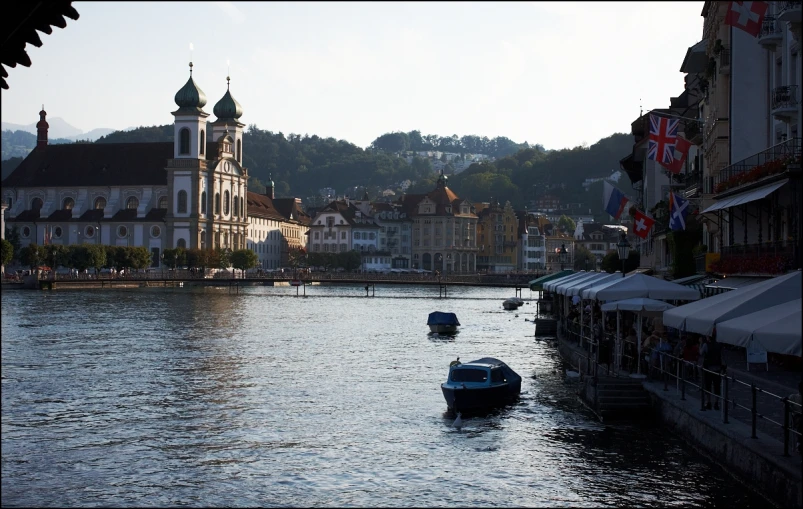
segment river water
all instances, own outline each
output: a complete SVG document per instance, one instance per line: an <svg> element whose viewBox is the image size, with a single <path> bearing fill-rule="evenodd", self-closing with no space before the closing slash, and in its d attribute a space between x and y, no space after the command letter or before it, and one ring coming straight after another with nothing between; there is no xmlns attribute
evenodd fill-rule
<svg viewBox="0 0 803 509"><path fill-rule="evenodd" d="M575 382L566 378L554 344L533 339L534 304L506 312L500 305L513 289L449 288L449 298L439 300L437 287L377 286L372 298L359 286L311 286L301 298L292 287L250 287L233 294L226 288L194 288L39 292L16 290L2 292L2 506L59 506L276 506L327 507L518 506L561 507L641 506L762 507L767 503L655 422L601 425L576 399ZM466 361L489 355L503 360L523 377L521 401L515 406L487 416L464 419L463 430L453 429L440 388L453 359ZM428 334L426 322L429 311L455 311L462 325L454 338Z"/></svg>

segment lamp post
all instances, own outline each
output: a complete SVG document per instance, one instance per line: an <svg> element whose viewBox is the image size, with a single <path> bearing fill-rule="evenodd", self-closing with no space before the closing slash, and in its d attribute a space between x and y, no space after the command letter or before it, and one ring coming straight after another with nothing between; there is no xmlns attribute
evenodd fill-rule
<svg viewBox="0 0 803 509"><path fill-rule="evenodd" d="M628 257L631 246L627 240L625 233L622 233L620 242L617 245L617 249L619 257L622 263L622 268L623 278L625 275L625 262Z"/></svg>
<svg viewBox="0 0 803 509"><path fill-rule="evenodd" d="M565 270L564 269L564 266L567 259L568 252L565 247L565 244L562 244L560 250L558 251L560 260L561 267L561 271Z"/></svg>

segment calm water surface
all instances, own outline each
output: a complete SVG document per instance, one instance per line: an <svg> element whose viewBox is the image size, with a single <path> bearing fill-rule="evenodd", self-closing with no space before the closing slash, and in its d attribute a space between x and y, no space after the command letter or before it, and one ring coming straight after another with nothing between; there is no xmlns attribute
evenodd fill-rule
<svg viewBox="0 0 803 509"><path fill-rule="evenodd" d="M602 425L576 401L573 381L566 381L554 345L532 338L534 305L504 312L501 300L514 295L511 289L450 288L450 298L438 299L437 288L376 287L376 297L365 299L363 287L307 287L307 298L295 298L295 287L253 287L234 295L225 288L204 288L37 292L16 290L2 292L2 506L539 506L644 506L763 507L766 503L657 424ZM503 360L524 377L520 404L489 416L465 419L462 432L453 428L439 386L456 356L466 361L489 355ZM452 338L428 334L427 314L435 310L456 312L463 326Z"/></svg>

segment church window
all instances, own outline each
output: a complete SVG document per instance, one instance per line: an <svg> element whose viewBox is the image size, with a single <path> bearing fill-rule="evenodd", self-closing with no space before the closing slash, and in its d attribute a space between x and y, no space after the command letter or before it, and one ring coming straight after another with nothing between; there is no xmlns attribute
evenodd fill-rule
<svg viewBox="0 0 803 509"><path fill-rule="evenodd" d="M190 131L186 128L182 128L180 131L180 141L179 154L190 154Z"/></svg>
<svg viewBox="0 0 803 509"><path fill-rule="evenodd" d="M235 195L233 198L233 211L232 211L234 216L238 216L239 210L239 197Z"/></svg>
<svg viewBox="0 0 803 509"><path fill-rule="evenodd" d="M152 237L157 238L160 236L161 232L161 230L159 226L155 225L151 227L151 235Z"/></svg>
<svg viewBox="0 0 803 509"><path fill-rule="evenodd" d="M199 152L202 156L204 154L205 146L205 131L202 130L200 133L200 143Z"/></svg>
<svg viewBox="0 0 803 509"><path fill-rule="evenodd" d="M126 226L122 225L121 224L118 228L117 233L118 237L123 238L127 236L128 234L128 230Z"/></svg>
<svg viewBox="0 0 803 509"><path fill-rule="evenodd" d="M105 209L107 203L105 198L103 197L97 197L95 200L94 205L94 209L99 210Z"/></svg>
<svg viewBox="0 0 803 509"><path fill-rule="evenodd" d="M244 200L240 200L240 215L241 217L245 217L244 210Z"/></svg>
<svg viewBox="0 0 803 509"><path fill-rule="evenodd" d="M34 210L40 210L43 206L43 202L41 198L35 197L31 202L31 209Z"/></svg>
<svg viewBox="0 0 803 509"><path fill-rule="evenodd" d="M67 210L72 210L74 206L75 202L74 201L71 197L68 197L63 200L62 209Z"/></svg>
<svg viewBox="0 0 803 509"><path fill-rule="evenodd" d="M206 214L207 210L207 205L206 203L207 199L207 195L205 191L201 193L201 212L202 214Z"/></svg>
<svg viewBox="0 0 803 509"><path fill-rule="evenodd" d="M179 248L186 248L186 240L182 238L181 238L177 240L177 244L176 247Z"/></svg>
<svg viewBox="0 0 803 509"><path fill-rule="evenodd" d="M30 227L26 226L22 228L22 236L25 238L29 237L31 232Z"/></svg>
<svg viewBox="0 0 803 509"><path fill-rule="evenodd" d="M241 156L241 141L239 138L236 143L236 160L241 163L242 163Z"/></svg>
<svg viewBox="0 0 803 509"><path fill-rule="evenodd" d="M214 213L219 215L220 213L220 193L215 193Z"/></svg>
<svg viewBox="0 0 803 509"><path fill-rule="evenodd" d="M187 213L187 192L184 190L179 190L177 197L177 213Z"/></svg>
<svg viewBox="0 0 803 509"><path fill-rule="evenodd" d="M227 189L224 193L223 200L223 204L224 216L228 216L230 213L230 195L228 190Z"/></svg>
<svg viewBox="0 0 803 509"><path fill-rule="evenodd" d="M168 207L168 201L166 196L163 196L159 198L158 202L158 206L157 208L166 210Z"/></svg>
<svg viewBox="0 0 803 509"><path fill-rule="evenodd" d="M137 209L139 204L137 198L133 196L132 196L127 199L126 204L126 209Z"/></svg>

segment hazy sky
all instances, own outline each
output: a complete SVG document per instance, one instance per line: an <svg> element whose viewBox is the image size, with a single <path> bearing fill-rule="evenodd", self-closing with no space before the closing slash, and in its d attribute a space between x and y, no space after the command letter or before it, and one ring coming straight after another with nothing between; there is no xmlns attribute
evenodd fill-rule
<svg viewBox="0 0 803 509"><path fill-rule="evenodd" d="M102 127L120 129L173 123L174 95L188 79L188 61L194 62L193 78L207 96L207 113L225 93L227 72L231 77L231 92L245 110L241 122L275 132L306 134L344 139L364 148L385 132L419 130L421 134L499 136L556 149L592 143L615 132L628 132L642 102L645 110L669 106L669 98L683 93L683 74L679 70L688 47L702 38L701 2L191 2L72 2L81 17L49 35L42 34L43 47L26 46L33 66L8 68L10 89L2 91L2 122L34 124L43 103L49 117L60 117L83 131Z"/></svg>

